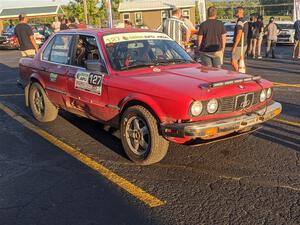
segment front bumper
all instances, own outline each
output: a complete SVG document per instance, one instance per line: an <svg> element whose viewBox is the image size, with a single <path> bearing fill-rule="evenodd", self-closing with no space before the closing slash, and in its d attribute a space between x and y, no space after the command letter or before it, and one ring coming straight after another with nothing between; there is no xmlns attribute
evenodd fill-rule
<svg viewBox="0 0 300 225"><path fill-rule="evenodd" d="M206 139L204 140L212 139L229 134L235 132L241 131L253 126L264 122L271 119L280 114L282 107L280 103L272 101L265 107L261 109L254 112L250 112L245 115L229 118L207 122L203 121L202 122L186 123L164 124L161 125L162 133L164 136L169 137L183 138L188 137Z"/></svg>

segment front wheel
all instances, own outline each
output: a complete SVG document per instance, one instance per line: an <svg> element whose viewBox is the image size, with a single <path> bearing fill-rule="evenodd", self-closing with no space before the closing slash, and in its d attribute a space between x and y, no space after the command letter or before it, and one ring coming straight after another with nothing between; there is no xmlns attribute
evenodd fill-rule
<svg viewBox="0 0 300 225"><path fill-rule="evenodd" d="M169 142L162 137L159 133L157 122L155 118L145 107L141 106L134 106L127 109L124 113L121 120L121 139L123 147L128 157L134 162L138 164L145 165L153 164L162 160L166 155L168 150Z"/></svg>
<svg viewBox="0 0 300 225"><path fill-rule="evenodd" d="M58 114L58 110L56 106L52 104L45 92L43 88L39 83L35 82L30 85L29 94L29 105L31 109L32 113L35 118L36 119L41 122L49 122L55 120Z"/></svg>

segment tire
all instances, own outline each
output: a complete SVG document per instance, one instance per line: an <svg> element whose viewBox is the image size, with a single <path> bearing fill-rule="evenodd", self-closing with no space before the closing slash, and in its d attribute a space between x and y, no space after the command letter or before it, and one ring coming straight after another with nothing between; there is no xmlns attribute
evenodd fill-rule
<svg viewBox="0 0 300 225"><path fill-rule="evenodd" d="M41 122L48 122L52 121L56 119L58 114L58 108L50 102L50 101L43 88L38 82L35 82L30 85L29 92L29 105L33 115L35 119Z"/></svg>
<svg viewBox="0 0 300 225"><path fill-rule="evenodd" d="M145 107L136 105L138 106L133 106L127 109L122 116L121 121L121 139L124 150L130 160L137 164L144 165L148 165L156 163L160 161L164 158L167 153L169 145L169 142L160 135L159 132L156 118L148 111Z"/></svg>

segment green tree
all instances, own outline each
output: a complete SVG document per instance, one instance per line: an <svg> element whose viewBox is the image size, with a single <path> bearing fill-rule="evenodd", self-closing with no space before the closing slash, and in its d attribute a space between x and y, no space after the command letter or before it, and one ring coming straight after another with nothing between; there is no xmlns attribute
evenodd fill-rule
<svg viewBox="0 0 300 225"><path fill-rule="evenodd" d="M100 9L96 7L98 0L87 0L87 6L89 21L90 24L98 26L100 25L105 27L107 18L106 17L106 13L105 0L103 0L103 4L101 8ZM65 16L68 17L73 16L79 19L85 20L83 5L83 1L81 0L76 0L71 2L64 8ZM121 0L112 0L112 8L113 18L115 19L119 18L118 7Z"/></svg>

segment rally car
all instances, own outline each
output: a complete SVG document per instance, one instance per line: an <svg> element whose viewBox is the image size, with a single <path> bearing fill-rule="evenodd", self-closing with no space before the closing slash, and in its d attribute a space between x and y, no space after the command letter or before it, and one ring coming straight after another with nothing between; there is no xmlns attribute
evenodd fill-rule
<svg viewBox="0 0 300 225"><path fill-rule="evenodd" d="M226 70L207 68L193 61L187 53L174 41L168 36L159 32L136 29L103 29L99 30L71 30L59 32L50 37L34 58L21 58L20 63L20 82L25 89L25 95L26 103L30 108L34 117L41 122L47 122L55 120L60 109L113 126L119 127L122 145L129 158L136 163L145 165L155 163L163 159L168 150L169 141L184 143L196 139L209 141L233 133L246 131L256 125L271 119L281 113L281 104L272 100L272 83L257 76L252 76Z"/></svg>

